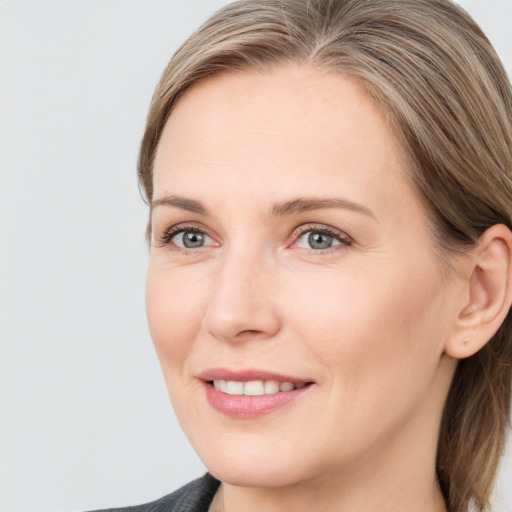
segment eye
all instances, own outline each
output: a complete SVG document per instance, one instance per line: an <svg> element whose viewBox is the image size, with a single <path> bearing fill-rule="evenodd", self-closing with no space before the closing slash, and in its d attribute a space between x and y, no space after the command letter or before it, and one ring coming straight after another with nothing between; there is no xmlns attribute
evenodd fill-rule
<svg viewBox="0 0 512 512"><path fill-rule="evenodd" d="M352 241L347 235L339 231L333 229L326 226L320 227L301 227L296 235L297 239L294 246L298 248L309 249L315 251L326 251L337 246L346 246L351 245Z"/></svg>
<svg viewBox="0 0 512 512"><path fill-rule="evenodd" d="M317 250L325 250L342 243L331 235L323 232L315 231L310 231L303 234L298 240L296 246L302 248L312 249Z"/></svg>
<svg viewBox="0 0 512 512"><path fill-rule="evenodd" d="M173 227L164 233L160 240L160 246L170 245L180 249L184 249L188 250L197 249L208 246L214 245L214 240L201 229L193 226L189 227L181 225Z"/></svg>
<svg viewBox="0 0 512 512"><path fill-rule="evenodd" d="M208 244L212 241L209 236L202 232L196 231L191 231L189 230L180 232L174 235L171 240L176 246L185 248L190 249L198 248Z"/></svg>

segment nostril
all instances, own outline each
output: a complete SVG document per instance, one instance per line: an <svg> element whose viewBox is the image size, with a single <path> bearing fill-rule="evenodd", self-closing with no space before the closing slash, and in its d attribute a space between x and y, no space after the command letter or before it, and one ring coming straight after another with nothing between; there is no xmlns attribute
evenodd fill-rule
<svg viewBox="0 0 512 512"><path fill-rule="evenodd" d="M263 331L255 330L243 330L237 334L238 337L249 336L254 336L259 334Z"/></svg>

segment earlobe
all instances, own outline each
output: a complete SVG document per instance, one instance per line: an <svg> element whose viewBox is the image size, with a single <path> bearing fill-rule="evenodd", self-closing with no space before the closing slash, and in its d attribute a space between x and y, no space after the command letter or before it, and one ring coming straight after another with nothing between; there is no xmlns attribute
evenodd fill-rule
<svg viewBox="0 0 512 512"><path fill-rule="evenodd" d="M509 310L512 300L512 232L502 224L493 226L484 232L472 253L470 272L468 272L466 301L456 320L456 326L445 348L446 354L457 359L465 358L474 354L484 346L496 332L504 320Z"/></svg>

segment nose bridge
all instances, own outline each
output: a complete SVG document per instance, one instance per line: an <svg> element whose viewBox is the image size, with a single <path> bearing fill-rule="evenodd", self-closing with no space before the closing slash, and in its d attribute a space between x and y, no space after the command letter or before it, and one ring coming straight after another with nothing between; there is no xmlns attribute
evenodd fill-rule
<svg viewBox="0 0 512 512"><path fill-rule="evenodd" d="M279 321L272 291L272 266L262 249L247 244L227 249L218 271L214 287L203 322L204 329L216 338L228 341L234 341L257 337L263 338L273 336L279 329Z"/></svg>

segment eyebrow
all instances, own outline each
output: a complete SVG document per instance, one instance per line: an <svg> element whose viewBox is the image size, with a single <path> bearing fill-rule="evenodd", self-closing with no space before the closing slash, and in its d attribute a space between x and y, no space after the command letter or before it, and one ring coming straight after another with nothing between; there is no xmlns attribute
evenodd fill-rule
<svg viewBox="0 0 512 512"><path fill-rule="evenodd" d="M210 213L206 207L199 202L195 200L173 195L174 196L168 196L155 200L151 202L151 210L160 205L173 206L178 208L205 216L210 216Z"/></svg>
<svg viewBox="0 0 512 512"><path fill-rule="evenodd" d="M271 213L274 217L306 212L319 209L338 208L350 210L359 213L375 218L374 213L368 208L360 204L341 198L300 198L277 204L272 207Z"/></svg>
<svg viewBox="0 0 512 512"><path fill-rule="evenodd" d="M280 203L274 204L270 211L272 217L278 217L320 209L339 208L349 210L375 218L374 213L368 208L360 204L341 198L300 198ZM172 206L205 216L211 215L208 209L201 203L195 200L179 196L168 196L152 201L151 205L151 209L161 205Z"/></svg>

